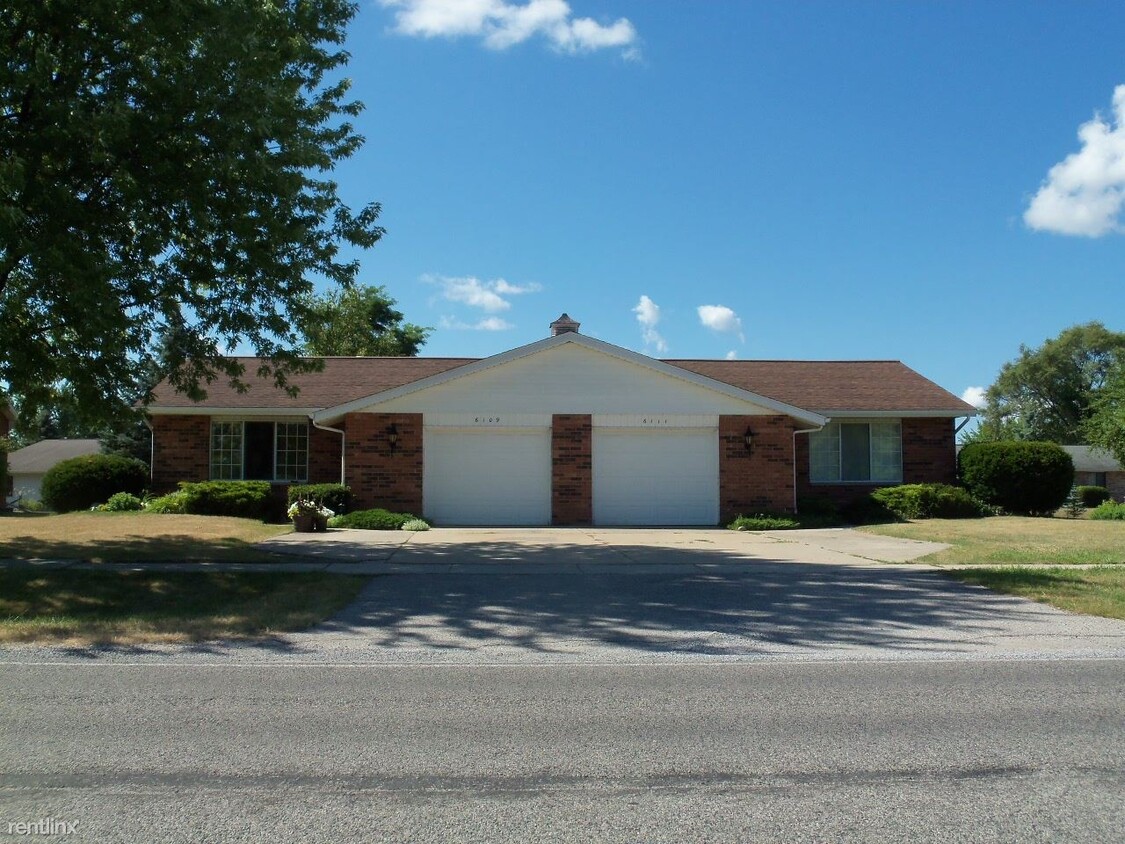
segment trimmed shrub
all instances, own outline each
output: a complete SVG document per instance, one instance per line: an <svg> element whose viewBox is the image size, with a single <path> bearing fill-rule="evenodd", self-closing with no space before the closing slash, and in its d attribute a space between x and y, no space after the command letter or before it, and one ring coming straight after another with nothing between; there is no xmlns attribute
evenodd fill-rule
<svg viewBox="0 0 1125 844"><path fill-rule="evenodd" d="M910 484L881 488L870 493L874 500L881 503L898 518L911 520L918 519L943 518L949 519L982 517L985 513L984 508L965 489L943 484Z"/></svg>
<svg viewBox="0 0 1125 844"><path fill-rule="evenodd" d="M801 524L794 517L782 514L766 513L759 513L748 516L740 514L726 527L731 530L746 531L778 530L799 528Z"/></svg>
<svg viewBox="0 0 1125 844"><path fill-rule="evenodd" d="M372 530L399 530L408 522L418 520L416 516L411 514L390 512L384 509L377 508L373 509L362 510L334 517L329 520L329 527L350 528Z"/></svg>
<svg viewBox="0 0 1125 844"><path fill-rule="evenodd" d="M288 490L288 503L292 504L299 499L316 502L338 514L343 514L350 510L353 498L350 487L339 484L310 484L290 486Z"/></svg>
<svg viewBox="0 0 1125 844"><path fill-rule="evenodd" d="M115 455L96 454L77 457L61 461L46 472L41 485L42 498L47 507L57 512L69 512L89 509L93 506L106 501L115 493L125 492L140 496L148 480L148 467L142 461Z"/></svg>
<svg viewBox="0 0 1125 844"><path fill-rule="evenodd" d="M1008 513L1026 515L1051 515L1066 501L1073 482L1074 469L1071 457L1058 444L1043 442L999 441L967 444L962 448L958 460L961 480L971 495L986 504L993 505Z"/></svg>
<svg viewBox="0 0 1125 844"><path fill-rule="evenodd" d="M1089 518L1097 520L1112 520L1125 521L1125 503L1118 503L1111 501L1105 501L1089 512Z"/></svg>
<svg viewBox="0 0 1125 844"><path fill-rule="evenodd" d="M184 497L184 512L189 514L240 517L267 520L274 508L271 485L264 481L207 481L203 482L180 482L180 492Z"/></svg>
<svg viewBox="0 0 1125 844"><path fill-rule="evenodd" d="M1090 485L1082 485L1075 488L1081 501L1082 505L1088 508L1093 508L1112 498L1110 492L1106 487Z"/></svg>
<svg viewBox="0 0 1125 844"><path fill-rule="evenodd" d="M177 491L164 496L151 499L145 502L145 511L156 514L185 514L187 497L182 491Z"/></svg>
<svg viewBox="0 0 1125 844"><path fill-rule="evenodd" d="M401 528L402 530L415 532L420 531L426 531L430 530L430 526L426 521L419 519L411 519L403 524Z"/></svg>
<svg viewBox="0 0 1125 844"><path fill-rule="evenodd" d="M899 517L882 502L874 498L872 494L866 494L851 501L841 509L841 517L847 524L859 525L885 523L899 521Z"/></svg>
<svg viewBox="0 0 1125 844"><path fill-rule="evenodd" d="M144 509L144 503L141 498L130 493L123 492L112 495L106 503L102 506L102 510L108 512L118 512L139 511Z"/></svg>

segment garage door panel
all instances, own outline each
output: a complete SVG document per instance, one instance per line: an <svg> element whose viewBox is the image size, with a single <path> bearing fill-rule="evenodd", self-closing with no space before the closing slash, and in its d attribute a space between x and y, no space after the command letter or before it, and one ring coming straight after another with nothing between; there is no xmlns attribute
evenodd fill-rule
<svg viewBox="0 0 1125 844"><path fill-rule="evenodd" d="M593 503L595 525L713 525L717 523L719 506L718 475L718 441L716 429L663 429L595 428L593 438Z"/></svg>
<svg viewBox="0 0 1125 844"><path fill-rule="evenodd" d="M551 517L551 450L549 429L455 429L427 428L424 433L424 467L423 490L425 516L437 524L448 525L548 525Z"/></svg>

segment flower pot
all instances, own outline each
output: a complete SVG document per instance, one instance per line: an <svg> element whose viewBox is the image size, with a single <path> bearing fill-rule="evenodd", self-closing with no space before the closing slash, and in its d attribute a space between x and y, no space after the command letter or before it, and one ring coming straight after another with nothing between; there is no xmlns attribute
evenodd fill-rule
<svg viewBox="0 0 1125 844"><path fill-rule="evenodd" d="M315 521L316 517L312 514L299 514L292 517L294 528L296 532L313 532L315 528Z"/></svg>
<svg viewBox="0 0 1125 844"><path fill-rule="evenodd" d="M313 515L313 525L312 530L316 532L326 532L328 528L328 517L321 515Z"/></svg>

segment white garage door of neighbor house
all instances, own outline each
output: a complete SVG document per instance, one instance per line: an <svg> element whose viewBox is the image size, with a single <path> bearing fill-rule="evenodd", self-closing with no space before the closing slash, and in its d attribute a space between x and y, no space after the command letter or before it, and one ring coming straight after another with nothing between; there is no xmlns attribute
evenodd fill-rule
<svg viewBox="0 0 1125 844"><path fill-rule="evenodd" d="M654 429L616 428L594 428L593 435L593 514L596 525L716 525L719 517L719 456L717 428Z"/></svg>
<svg viewBox="0 0 1125 844"><path fill-rule="evenodd" d="M423 510L426 517L439 525L549 525L551 521L551 437L548 428L494 429L435 428L424 430Z"/></svg>

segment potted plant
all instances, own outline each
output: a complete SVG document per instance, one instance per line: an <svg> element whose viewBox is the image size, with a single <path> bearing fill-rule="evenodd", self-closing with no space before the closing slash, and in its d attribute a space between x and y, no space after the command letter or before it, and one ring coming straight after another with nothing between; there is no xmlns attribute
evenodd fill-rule
<svg viewBox="0 0 1125 844"><path fill-rule="evenodd" d="M333 511L325 507L315 500L299 498L288 507L287 515L293 521L295 532L326 532L328 518L334 515Z"/></svg>

